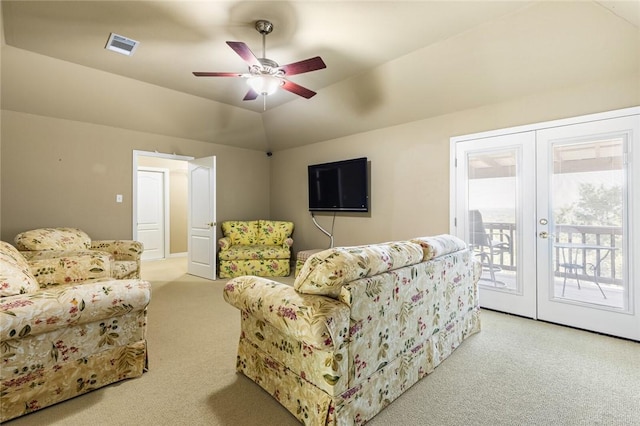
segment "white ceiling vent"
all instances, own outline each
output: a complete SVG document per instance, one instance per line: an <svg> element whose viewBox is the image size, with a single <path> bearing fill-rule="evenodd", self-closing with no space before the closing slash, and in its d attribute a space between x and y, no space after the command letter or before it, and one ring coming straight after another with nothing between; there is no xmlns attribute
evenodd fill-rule
<svg viewBox="0 0 640 426"><path fill-rule="evenodd" d="M112 33L111 33L106 45L105 48L106 49L129 56L133 54L137 48L140 42Z"/></svg>

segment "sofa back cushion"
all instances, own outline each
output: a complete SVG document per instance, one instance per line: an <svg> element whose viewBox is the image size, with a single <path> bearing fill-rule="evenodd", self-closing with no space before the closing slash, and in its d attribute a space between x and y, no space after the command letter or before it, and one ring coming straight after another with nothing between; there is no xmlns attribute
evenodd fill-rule
<svg viewBox="0 0 640 426"><path fill-rule="evenodd" d="M3 241L0 241L0 297L11 296L20 294L37 292L40 288L37 281L31 272L28 263L22 256L15 247Z"/></svg>
<svg viewBox="0 0 640 426"><path fill-rule="evenodd" d="M231 245L255 245L258 241L258 221L226 221L222 223L222 231L225 237L228 237L231 241Z"/></svg>
<svg viewBox="0 0 640 426"><path fill-rule="evenodd" d="M43 228L26 231L15 236L15 242L16 246L19 250L28 251L56 250L88 250L91 245L91 239L86 233L79 229L73 228Z"/></svg>
<svg viewBox="0 0 640 426"><path fill-rule="evenodd" d="M455 236L447 234L442 234L437 236L421 237L411 239L410 241L420 245L423 250L423 261L427 261L437 257L443 256L454 252L466 249L468 245L465 241Z"/></svg>
<svg viewBox="0 0 640 426"><path fill-rule="evenodd" d="M282 221L260 220L259 225L258 244L263 245L280 245L284 244L284 241L292 235L294 226L293 222Z"/></svg>
<svg viewBox="0 0 640 426"><path fill-rule="evenodd" d="M420 244L404 241L352 247L341 247L328 249L315 254L306 261L294 283L294 288L301 293L325 295L335 298L339 296L343 284L362 278L369 277L385 272L421 262L423 257L423 252Z"/></svg>

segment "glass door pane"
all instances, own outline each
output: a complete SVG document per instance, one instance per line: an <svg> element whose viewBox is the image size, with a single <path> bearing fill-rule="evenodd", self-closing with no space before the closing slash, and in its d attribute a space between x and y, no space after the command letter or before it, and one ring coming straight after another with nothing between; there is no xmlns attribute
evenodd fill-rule
<svg viewBox="0 0 640 426"><path fill-rule="evenodd" d="M614 136L577 142L563 141L552 144L551 209L553 228L552 234L554 242L552 253L553 273L553 299L571 302L599 305L622 309L627 306L627 286L625 282L625 266L624 246L626 201L625 196L625 170L624 166L625 142L624 137Z"/></svg>
<svg viewBox="0 0 640 426"><path fill-rule="evenodd" d="M517 156L517 149L469 153L467 160L468 188L469 242L483 265L483 271L479 285L512 291L518 291L516 244L515 234L516 226L517 180L516 172Z"/></svg>

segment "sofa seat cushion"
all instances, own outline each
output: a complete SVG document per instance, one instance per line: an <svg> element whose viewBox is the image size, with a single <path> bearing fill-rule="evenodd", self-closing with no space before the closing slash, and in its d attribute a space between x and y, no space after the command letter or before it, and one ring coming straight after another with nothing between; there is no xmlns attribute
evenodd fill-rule
<svg viewBox="0 0 640 426"><path fill-rule="evenodd" d="M232 245L229 249L219 252L219 260L251 260L274 259L290 259L290 250L288 246L287 247L271 245Z"/></svg>
<svg viewBox="0 0 640 426"><path fill-rule="evenodd" d="M423 257L423 250L419 244L405 241L362 246L333 248L322 251L311 256L304 265L294 283L294 288L301 293L326 295L335 298L339 296L343 284L362 278L370 277L384 272L419 263Z"/></svg>
<svg viewBox="0 0 640 426"><path fill-rule="evenodd" d="M455 236L447 234L442 234L442 235L426 237L420 237L412 239L409 241L419 244L423 250L423 260L428 261L434 258L446 255L458 251L466 249L469 246L463 240Z"/></svg>
<svg viewBox="0 0 640 426"><path fill-rule="evenodd" d="M230 238L232 245L253 245L258 244L258 220L254 221L226 221L222 223L222 231L224 235Z"/></svg>
<svg viewBox="0 0 640 426"><path fill-rule="evenodd" d="M0 297L11 296L36 292L40 289L38 282L31 272L28 263L15 247L3 241L0 241Z"/></svg>
<svg viewBox="0 0 640 426"><path fill-rule="evenodd" d="M62 284L77 283L92 280L110 278L111 274L113 261L113 257L108 253L85 249L85 250L60 251L54 250L32 251L23 252L25 258L29 263L30 269L34 276L37 280L41 288L45 288Z"/></svg>
<svg viewBox="0 0 640 426"><path fill-rule="evenodd" d="M91 244L91 239L84 231L74 228L42 228L22 232L15 237L15 243L17 248L22 251L59 250L86 250L90 248Z"/></svg>

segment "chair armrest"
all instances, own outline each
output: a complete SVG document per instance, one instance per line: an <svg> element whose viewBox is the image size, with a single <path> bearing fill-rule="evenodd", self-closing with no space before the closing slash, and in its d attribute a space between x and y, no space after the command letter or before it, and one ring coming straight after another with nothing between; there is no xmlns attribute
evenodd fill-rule
<svg viewBox="0 0 640 426"><path fill-rule="evenodd" d="M223 237L218 240L218 247L219 245L221 251L223 251L228 250L231 246L231 239L228 237Z"/></svg>
<svg viewBox="0 0 640 426"><path fill-rule="evenodd" d="M43 250L44 251L30 251L26 258L32 273L42 288L64 284L77 283L90 280L103 279L109 279L111 275L111 256L107 253L90 250L80 251L69 251Z"/></svg>
<svg viewBox="0 0 640 426"><path fill-rule="evenodd" d="M17 295L0 298L0 339L4 341L36 335L73 325L95 322L104 319L144 310L149 303L151 295L151 284L146 281L134 279L135 280L112 280L72 285L65 285L40 291L35 293Z"/></svg>
<svg viewBox="0 0 640 426"><path fill-rule="evenodd" d="M293 287L264 278L253 276L242 276L229 281L224 288L223 295L225 301L239 309L245 314L250 315L259 320L265 321L286 335L320 349L338 349L343 345L348 334L350 308L342 302L323 296L300 294Z"/></svg>
<svg viewBox="0 0 640 426"><path fill-rule="evenodd" d="M140 260L144 249L142 242L131 240L96 240L91 242L91 250L102 251L110 254L118 261L129 261Z"/></svg>
<svg viewBox="0 0 640 426"><path fill-rule="evenodd" d="M293 243L293 239L291 238L286 238L283 243L283 248L288 248L292 247Z"/></svg>

